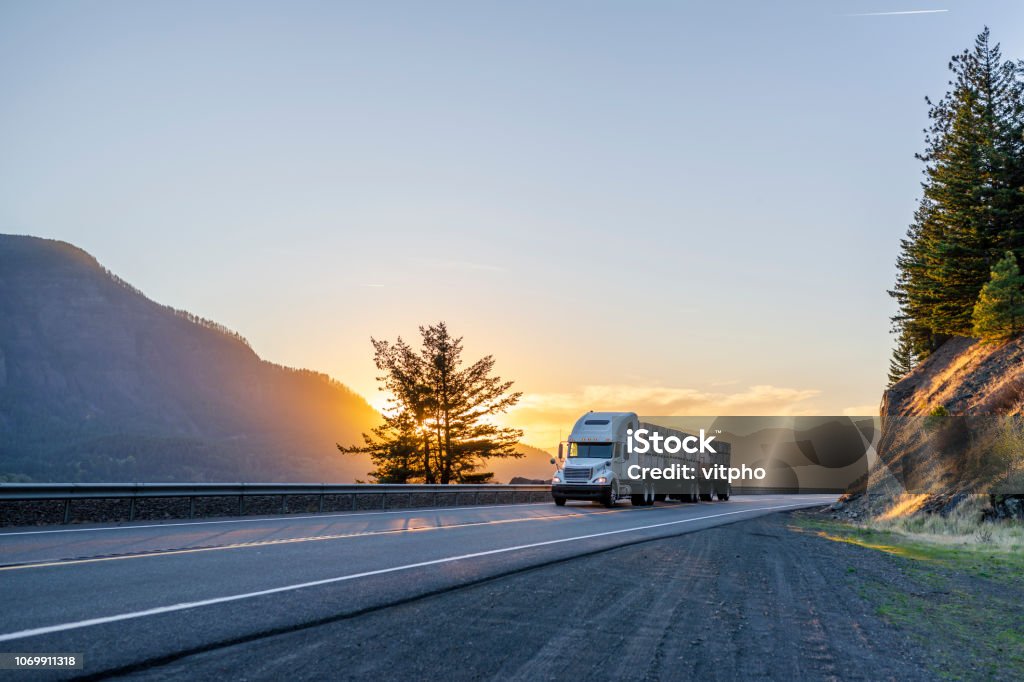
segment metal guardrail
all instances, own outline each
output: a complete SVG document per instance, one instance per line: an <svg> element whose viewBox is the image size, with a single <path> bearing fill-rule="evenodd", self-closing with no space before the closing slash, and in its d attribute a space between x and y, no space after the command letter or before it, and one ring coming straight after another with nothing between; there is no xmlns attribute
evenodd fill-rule
<svg viewBox="0 0 1024 682"><path fill-rule="evenodd" d="M0 483L0 500L63 499L116 499L136 497L167 497L350 494L406 494L448 492L453 493L506 492L549 492L551 486L547 484L370 484L250 483L191 483L187 484L167 483Z"/></svg>
<svg viewBox="0 0 1024 682"><path fill-rule="evenodd" d="M406 507L421 506L411 504L411 495L428 496L430 506L438 506L444 495L457 506L468 495L472 495L471 505L479 504L480 495L503 493L507 502L528 501L534 494L550 492L550 484L459 484L455 485L423 484L229 483L0 483L0 504L30 505L34 503L64 504L59 523L69 524L72 519L72 504L93 501L128 501L126 520L136 520L138 506L146 501L188 499L187 516L183 508L179 517L192 518L196 517L196 500L206 498L237 498L237 508L232 501L231 514L246 515L246 499L281 497L279 508L270 509L264 504L262 513L288 513L288 499L316 499L315 509L308 508L303 511L325 512L325 500L330 496L351 496L351 502L347 508L353 510L373 508L388 509L398 496L408 496ZM0 525L7 525L11 521L0 515ZM340 511L334 499L331 505L332 510ZM373 498L380 497L379 507Z"/></svg>
<svg viewBox="0 0 1024 682"><path fill-rule="evenodd" d="M550 484L468 484L446 485L402 484L218 483L0 483L0 525L66 524L74 522L107 521L132 521L141 518L183 518L353 511L359 510L463 506L533 502L549 498ZM831 489L792 489L734 486L734 494L842 493Z"/></svg>

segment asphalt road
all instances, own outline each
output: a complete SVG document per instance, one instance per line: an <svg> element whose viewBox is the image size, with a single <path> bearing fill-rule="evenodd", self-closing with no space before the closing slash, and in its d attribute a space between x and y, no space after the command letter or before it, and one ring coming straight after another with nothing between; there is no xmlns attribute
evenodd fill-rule
<svg viewBox="0 0 1024 682"><path fill-rule="evenodd" d="M396 616L392 628L402 630L400 607L486 581L507 581L528 569L603 552L616 547L703 530L780 511L824 504L834 496L797 496L737 496L727 502L633 508L626 502L611 510L588 504L546 504L337 514L113 526L13 530L0 533L0 652L84 653L84 675L147 674L188 677L188 668L178 664L195 657L232 651L221 673L270 678L259 644L289 634L308 644L330 635L332 626L359 615ZM312 667L303 668L305 676L340 674L339 662L327 656ZM470 618L470 613L446 614L452 622ZM684 560L677 568L684 575L689 569Z"/></svg>

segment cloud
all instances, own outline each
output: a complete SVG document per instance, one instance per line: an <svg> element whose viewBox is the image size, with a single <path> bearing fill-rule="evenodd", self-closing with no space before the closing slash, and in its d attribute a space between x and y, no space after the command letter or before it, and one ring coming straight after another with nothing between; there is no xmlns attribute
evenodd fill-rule
<svg viewBox="0 0 1024 682"><path fill-rule="evenodd" d="M863 405L843 408L842 416L855 417L873 417L878 416L879 411L879 407L876 403L875 405Z"/></svg>
<svg viewBox="0 0 1024 682"><path fill-rule="evenodd" d="M573 393L527 394L522 399L516 410L570 410L577 412L589 409L627 409L641 414L676 415L682 414L699 415L748 414L750 410L772 415L785 414L810 413L808 407L800 404L821 394L818 389L800 389L758 384L736 392L716 392L677 387L618 385L588 385Z"/></svg>
<svg viewBox="0 0 1024 682"><path fill-rule="evenodd" d="M559 431L563 438L578 417L587 410L632 411L644 416L731 416L735 415L770 416L814 415L819 412L809 401L821 394L820 390L783 387L762 384L731 392L705 391L690 388L626 385L590 385L573 392L549 393L526 393L520 402L502 421L509 425L526 430L525 441L545 446L557 442Z"/></svg>
<svg viewBox="0 0 1024 682"><path fill-rule="evenodd" d="M866 17L889 16L917 15L926 14L946 13L951 10L945 9L928 9L926 10L909 10L899 11L877 12L847 14L848 17Z"/></svg>

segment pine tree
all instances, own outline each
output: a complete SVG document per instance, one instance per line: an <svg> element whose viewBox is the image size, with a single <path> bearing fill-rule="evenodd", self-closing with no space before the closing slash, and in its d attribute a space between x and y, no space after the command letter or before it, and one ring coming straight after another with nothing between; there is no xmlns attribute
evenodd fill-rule
<svg viewBox="0 0 1024 682"><path fill-rule="evenodd" d="M987 27L976 39L974 48L952 58L949 67L952 73L951 90L937 103L928 100L931 124L926 133L926 151L917 157L925 164L922 200L913 223L901 245L896 286L889 292L901 307L893 322L904 327L918 356L923 358L951 335L971 335L973 327L973 306L989 277L990 266L1008 250L1024 254L1024 71L1019 64L1003 60L999 46L991 44Z"/></svg>
<svg viewBox="0 0 1024 682"><path fill-rule="evenodd" d="M523 432L516 429L498 427L489 420L493 416L505 412L517 403L522 393L509 391L513 383L492 375L495 362L493 356L486 356L462 370L462 338L452 338L443 321L434 326L420 328L422 339L421 359L426 370L426 384L431 387L435 409L435 425L440 454L438 479L440 483L465 482L488 477L478 469L489 458L522 457L514 448Z"/></svg>
<svg viewBox="0 0 1024 682"><path fill-rule="evenodd" d="M936 304L935 292L938 287L933 275L935 271L935 258L932 240L928 230L931 206L927 201L922 200L906 236L901 242L901 252L897 259L897 281L895 287L887 293L898 302L899 313L892 318L892 331L900 341L909 344L915 357L920 360L926 357L947 339L948 335L935 331L929 321L931 312Z"/></svg>
<svg viewBox="0 0 1024 682"><path fill-rule="evenodd" d="M419 354L400 338L394 343L372 339L375 366L382 373L376 378L382 389L389 397L388 408L382 413L382 423L369 434L363 433L364 444L360 446L337 446L341 452L351 454L358 453L369 454L375 467L369 474L379 483L407 483L417 481L436 483L432 434L425 424L433 408L429 391L422 381L423 369Z"/></svg>
<svg viewBox="0 0 1024 682"><path fill-rule="evenodd" d="M1021 274L1014 254L1008 251L1000 261L992 268L990 281L983 287L973 311L974 331L975 336L987 340L997 340L1006 338L1024 330L1024 278Z"/></svg>
<svg viewBox="0 0 1024 682"><path fill-rule="evenodd" d="M890 362L887 388L891 387L909 373L917 365L917 357L914 347L914 341L911 335L907 333L906 329L901 326Z"/></svg>
<svg viewBox="0 0 1024 682"><path fill-rule="evenodd" d="M509 391L514 383L493 375L495 360L489 355L463 368L462 338L452 338L444 321L436 325L419 328L423 343L418 351L399 338L395 343L373 339L375 365L382 373L378 378L381 388L390 395L389 407L383 415L383 423L369 434L363 434L363 446L337 446L343 453L369 453L375 466L371 474L377 482L465 483L487 481L493 474L480 470L487 460L496 457L522 457L515 448L523 431L494 425L492 418L514 406L523 394Z"/></svg>

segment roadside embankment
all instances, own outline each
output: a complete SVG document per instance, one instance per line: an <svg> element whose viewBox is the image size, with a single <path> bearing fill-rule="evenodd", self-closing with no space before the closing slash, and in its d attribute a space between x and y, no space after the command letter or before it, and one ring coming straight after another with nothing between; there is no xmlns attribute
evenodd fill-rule
<svg viewBox="0 0 1024 682"><path fill-rule="evenodd" d="M1024 519L1024 335L995 344L967 338L951 338L884 393L881 405L882 435L877 451L884 465L876 467L868 478L868 495L852 495L840 501L837 515L877 528L932 537L941 542L968 544L971 537L987 542L990 537L1007 546L1019 542Z"/></svg>

